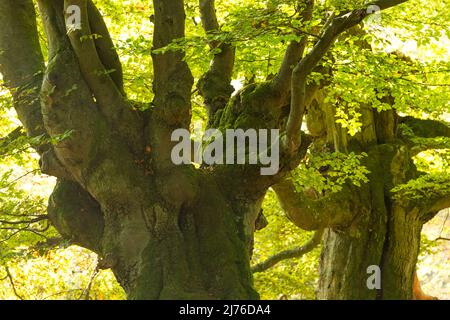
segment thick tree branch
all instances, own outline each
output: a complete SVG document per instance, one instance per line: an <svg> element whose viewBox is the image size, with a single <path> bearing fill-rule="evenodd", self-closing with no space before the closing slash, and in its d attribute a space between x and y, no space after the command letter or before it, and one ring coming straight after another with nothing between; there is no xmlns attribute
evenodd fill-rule
<svg viewBox="0 0 450 320"><path fill-rule="evenodd" d="M77 184L68 180L59 179L49 200L48 209L48 216L52 223L63 237L75 243L98 253L101 251L101 242L104 225L103 214L99 204L82 188Z"/></svg>
<svg viewBox="0 0 450 320"><path fill-rule="evenodd" d="M56 157L75 178L80 178L81 171L89 166L94 150L100 150L99 146L94 144L94 137L98 135L98 130L106 126L106 122L93 100L91 91L84 80L67 36L64 15L64 7L62 2L53 0L39 0L38 2L48 41L49 60L41 90L41 104L44 123L48 133L52 138L72 131L71 137L62 141L55 146Z"/></svg>
<svg viewBox="0 0 450 320"><path fill-rule="evenodd" d="M68 35L73 48L78 58L79 64L84 77L95 96L101 105L108 106L107 115L112 117L118 110L117 102L123 99L119 89L112 79L110 75L111 70L107 70L97 51L95 38L99 37L91 29L91 25L96 25L96 29L101 29L103 33L107 32L106 26L99 15L94 15L94 6L91 2L90 6L91 10L88 10L88 0L64 0L64 9L66 13L66 20L70 17L71 12L66 9L71 6L78 6L81 10L81 29L77 29L76 27L69 25L66 26ZM99 25L100 20L103 24ZM91 17L88 15L91 11ZM102 55L106 55L105 51ZM99 34L103 37L105 35Z"/></svg>
<svg viewBox="0 0 450 320"><path fill-rule="evenodd" d="M206 32L217 31L218 31L220 27L218 21L216 13L215 4L215 0L199 0L199 4L202 24ZM212 41L210 44L212 48L214 48L221 44L216 41Z"/></svg>
<svg viewBox="0 0 450 320"><path fill-rule="evenodd" d="M411 154L413 156L419 154L419 153L428 150L450 149L450 138L443 137L439 137L437 138L411 138L407 141L413 146L410 146Z"/></svg>
<svg viewBox="0 0 450 320"><path fill-rule="evenodd" d="M38 39L37 33L36 16L33 4L31 0L2 0L0 3L0 27L2 31L0 34L0 69L7 87L11 92L13 96L14 107L29 136L34 137L45 133L40 107L39 94L45 66Z"/></svg>
<svg viewBox="0 0 450 320"><path fill-rule="evenodd" d="M252 272L255 273L262 272L274 266L278 263L284 260L295 258L299 258L304 255L310 252L319 245L322 239L323 230L317 230L314 234L310 240L301 246L289 250L283 251L252 267Z"/></svg>
<svg viewBox="0 0 450 320"><path fill-rule="evenodd" d="M38 38L34 6L31 0L1 0L0 5L0 26L3 30L0 34L0 70L8 87L12 91L14 99L14 105L29 136L34 137L47 134L41 110L40 95L44 72L44 62ZM43 16L50 42L50 70L54 64L53 59L59 50L64 48L64 32L58 33L58 21L55 17L51 1L46 1L45 5L40 1ZM62 110L60 115L56 117L47 112L45 116L51 118L50 123L55 126L53 130L60 134L64 133L69 128L64 126L64 120L67 115L70 120L81 119L80 125L77 129L84 131L85 138L80 139L87 143L90 139L90 130L85 127L91 111L85 113L79 102L83 103L83 95L78 93L76 106L75 110L81 111L83 117L76 117L73 113ZM41 169L44 173L72 180L74 176L62 165L52 146L46 145L37 147L37 151L41 154ZM90 195L74 182L69 183L77 190L76 194L72 194L66 198L76 202L79 207L89 202L92 208L100 207ZM58 80L58 89L64 91L61 95L64 100L70 101L70 88L73 88L74 81L64 88L65 83ZM3 224L18 225L35 223L48 218L46 215L25 221L4 221ZM54 207L49 209L49 212L62 211L69 203L57 203L62 207L58 208ZM56 228L64 234L65 228L76 222L65 221L64 227ZM63 61L71 71L76 70L77 66L67 61ZM92 241L86 247L96 248L99 244ZM96 216L102 222L102 212L97 209ZM90 230L91 226L86 225L79 228L83 231ZM77 77L71 78L71 72L61 73L76 81ZM35 230L27 228L21 228L25 231L39 233ZM63 7L59 3L59 13L62 17ZM60 80L59 74L50 78ZM79 148L75 153L84 153ZM99 126L100 122L95 122L95 126ZM90 96L90 92L86 92L86 96ZM18 128L14 133L19 133ZM83 217L82 213L77 218ZM17 230L13 235L21 231ZM79 243L84 243L83 239ZM84 237L79 236L75 239ZM95 115L92 120L96 119ZM79 212L84 209L80 208Z"/></svg>
<svg viewBox="0 0 450 320"><path fill-rule="evenodd" d="M290 91L291 87L292 72L294 67L296 66L303 55L308 42L307 39L307 35L303 35L300 41L295 41L291 42L286 50L285 55L279 70L276 76L272 81L272 85L275 90L285 95ZM308 0L306 1L302 1L305 5L301 14L301 18L303 22L307 22L311 20L313 12L314 4L314 0ZM300 8L300 2L298 6ZM298 7L297 10L301 10Z"/></svg>
<svg viewBox="0 0 450 320"><path fill-rule="evenodd" d="M187 129L190 123L191 105L191 94L193 82L193 78L190 70L187 64L184 60L185 54L182 50L170 50L166 52L159 52L154 50L163 48L171 44L174 40L184 38L185 34L185 17L184 4L183 0L174 0L170 1L160 0L154 0L155 19L154 20L155 25L154 29L153 50L152 54L154 69L154 80L153 85L155 96L154 103L156 111L159 117L169 125Z"/></svg>
<svg viewBox="0 0 450 320"><path fill-rule="evenodd" d="M75 27L70 25L66 26L68 36L74 51L78 59L79 65L84 78L96 99L98 107L111 123L123 136L129 138L130 142L141 141L142 125L136 112L133 111L123 95L122 79L120 62L114 49L105 24L100 14L94 5L90 0L64 0L64 7L66 14L66 20L72 13L66 9L74 5L80 8L81 12L81 29ZM137 146L135 146L135 152L139 151ZM100 32L97 35L95 31ZM101 36L100 40L97 36Z"/></svg>
<svg viewBox="0 0 450 320"><path fill-rule="evenodd" d="M297 191L291 179L286 178L272 187L276 193L280 204L289 219L297 226L305 230L318 230L323 228L344 226L350 223L354 219L354 214L350 207L350 203L346 200L349 195L345 196L346 193L351 191L344 188L341 192L332 194L325 197L319 198L308 194L308 190L302 191Z"/></svg>
<svg viewBox="0 0 450 320"><path fill-rule="evenodd" d="M47 136L41 111L40 94L45 65L38 38L35 9L31 0L6 0L0 2L0 11L2 18L0 24L1 31L0 36L0 70L7 86L13 96L13 105L29 137ZM59 161L53 156L51 162L46 161L46 165L41 167L42 172L51 175L69 177ZM46 144L33 146L41 156L54 154L52 145Z"/></svg>
<svg viewBox="0 0 450 320"><path fill-rule="evenodd" d="M301 136L300 135L300 130L304 113L306 108L306 87L307 77L327 52L341 33L360 23L366 17L372 14L374 10L369 10L370 6L376 6L381 10L389 8L407 1L408 0L382 0L366 5L364 8L351 11L340 15L334 18L329 25L324 31L320 39L306 56L297 64L292 73L291 88L291 107L286 130L286 138L282 146L287 152L294 153L300 145Z"/></svg>
<svg viewBox="0 0 450 320"><path fill-rule="evenodd" d="M211 39L210 44L211 50L220 50L214 55L209 69L202 77L199 81L197 87L204 100L210 122L212 121L216 112L224 108L234 90L231 85L231 81L235 60L235 49L233 45L228 43L221 43ZM200 10L203 28L208 35L214 35L215 32L219 32L220 27L217 18L214 4L215 0L199 0Z"/></svg>
<svg viewBox="0 0 450 320"><path fill-rule="evenodd" d="M400 124L406 125L406 128L402 126L399 127L399 135L406 140L406 144L409 146L412 155L416 155L421 152L432 149L445 149L450 148L450 128L449 124L440 121L419 119L412 117L402 117L398 120Z"/></svg>
<svg viewBox="0 0 450 320"><path fill-rule="evenodd" d="M430 220L442 210L450 208L450 183L447 175L443 173L437 177L435 174L423 175L416 180L412 180L407 184L400 186L401 187L393 190L395 199L400 206L411 212L416 212L421 221L425 223Z"/></svg>
<svg viewBox="0 0 450 320"><path fill-rule="evenodd" d="M53 0L39 0L38 4L41 12L49 45L49 60L41 91L42 111L45 125L49 135L53 137L70 133L69 137L59 142L55 148L56 156L77 181L85 183L86 175L82 178L83 170L93 170L92 164L98 165L100 159L117 157L117 148L121 149L120 154L124 157L143 153L143 127L122 97L116 101L109 101L108 93L104 91L93 99L93 89L89 86L80 69L80 63L67 36L66 23L64 16L64 3ZM103 88L110 87L116 92L116 96L120 94L109 76L103 78L106 82L102 84L94 84ZM116 109L117 113L107 116L111 109ZM97 82L94 77L91 82Z"/></svg>
<svg viewBox="0 0 450 320"><path fill-rule="evenodd" d="M94 40L97 52L102 63L113 81L123 96L125 96L123 85L123 78L122 65L104 20L101 14L97 8L93 3L92 0L88 0L87 5L89 20L89 25L93 34L101 36L99 38L95 36Z"/></svg>
<svg viewBox="0 0 450 320"><path fill-rule="evenodd" d="M450 124L435 120L430 120L420 119L409 116L406 117L402 117L399 119L399 123L406 124L413 132L415 136L424 138L428 138L445 137L450 138Z"/></svg>
<svg viewBox="0 0 450 320"><path fill-rule="evenodd" d="M431 205L429 210L427 211L432 212L439 213L440 211L445 209L450 208L450 194L446 194L448 195L442 196L438 199L435 199Z"/></svg>

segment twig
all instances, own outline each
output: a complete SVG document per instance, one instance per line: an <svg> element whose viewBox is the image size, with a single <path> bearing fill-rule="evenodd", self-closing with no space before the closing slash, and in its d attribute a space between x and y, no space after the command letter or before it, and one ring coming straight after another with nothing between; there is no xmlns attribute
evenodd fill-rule
<svg viewBox="0 0 450 320"><path fill-rule="evenodd" d="M81 291L85 289L77 288L79 289L71 289L55 293L56 294L52 294L41 299L42 300L46 300L52 297L67 293L72 292Z"/></svg>
<svg viewBox="0 0 450 320"><path fill-rule="evenodd" d="M91 276L90 280L87 286L82 292L78 300L89 300L90 293L92 286L93 282L95 278L98 274L100 269L99 268L98 263L97 261L97 265L94 271Z"/></svg>
<svg viewBox="0 0 450 320"><path fill-rule="evenodd" d="M6 273L12 287L14 293L16 297L20 299L21 300L26 300L20 295L19 295L16 289L13 278L11 274L8 266L5 266Z"/></svg>
<svg viewBox="0 0 450 320"><path fill-rule="evenodd" d="M11 186L16 182L25 177L29 175L40 171L40 169L37 169L30 171L25 174L21 176L16 179L15 179L5 186L0 188L1 189L9 188Z"/></svg>
<svg viewBox="0 0 450 320"><path fill-rule="evenodd" d="M444 240L445 241L450 241L450 239L445 237L442 237L442 234L444 230L446 223L450 215L450 210L448 210L446 216L446 217L443 224L442 223L441 229L439 235L434 241Z"/></svg>
<svg viewBox="0 0 450 320"><path fill-rule="evenodd" d="M39 230L28 228L29 226L22 228L4 227L0 227L0 230L7 230L11 231L14 230L14 232L11 236L6 239L1 240L0 243L4 242L8 240L13 236L20 232L29 232L37 235L46 239L48 239L48 237L41 233L46 231L49 229L50 225L47 225L44 229L40 230Z"/></svg>
<svg viewBox="0 0 450 320"><path fill-rule="evenodd" d="M442 236L442 234L444 230L446 223L450 215L450 210L447 210L446 218L445 218L444 222L441 227L441 229L439 235L440 236Z"/></svg>
<svg viewBox="0 0 450 320"><path fill-rule="evenodd" d="M2 243L6 242L12 238L20 232L20 230L18 230L14 232L5 238L1 240L0 239L0 243Z"/></svg>
<svg viewBox="0 0 450 320"><path fill-rule="evenodd" d="M42 215L32 220L14 221L0 220L0 224L18 225L23 224L31 224L39 222L44 220L48 220L49 219L47 215Z"/></svg>

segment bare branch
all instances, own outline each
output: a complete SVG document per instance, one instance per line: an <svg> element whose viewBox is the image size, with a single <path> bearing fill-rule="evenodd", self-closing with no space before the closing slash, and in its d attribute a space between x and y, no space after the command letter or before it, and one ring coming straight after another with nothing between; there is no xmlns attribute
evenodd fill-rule
<svg viewBox="0 0 450 320"><path fill-rule="evenodd" d="M16 230L16 231L10 234L5 238L0 240L0 243L4 243L8 241L21 232L19 231L21 230Z"/></svg>
<svg viewBox="0 0 450 320"><path fill-rule="evenodd" d="M14 236L16 233L17 232L29 232L37 235L47 240L49 238L42 233L46 232L49 229L50 225L48 225L42 229L34 229L29 227L29 225L27 225L27 227L20 228L12 227L0 227L0 230L9 230L14 231Z"/></svg>
<svg viewBox="0 0 450 320"><path fill-rule="evenodd" d="M51 249L59 246L64 243L68 245L70 244L70 241L68 241L65 239L61 237L51 237L53 238L48 238L43 241L39 242L30 249L34 250Z"/></svg>
<svg viewBox="0 0 450 320"><path fill-rule="evenodd" d="M84 290L83 290L78 299L79 300L89 300L91 288L92 288L92 285L96 277L99 273L98 263L97 265L91 276L88 284Z"/></svg>
<svg viewBox="0 0 450 320"><path fill-rule="evenodd" d="M0 220L0 224L15 225L27 224L31 224L39 222L44 220L48 220L49 219L47 215L43 215L41 216L30 220L16 221Z"/></svg>
<svg viewBox="0 0 450 320"><path fill-rule="evenodd" d="M11 182L4 186L0 188L0 189L4 189L8 188L13 185L18 181L31 174L33 174L39 172L39 170L37 169L33 170L32 170L26 173L11 181Z"/></svg>
<svg viewBox="0 0 450 320"><path fill-rule="evenodd" d="M441 237L447 222L450 216L450 208L448 209L447 210L446 217L442 225L439 233L439 237Z"/></svg>
<svg viewBox="0 0 450 320"><path fill-rule="evenodd" d="M7 276L12 287L14 293L16 297L20 299L21 300L25 300L18 292L15 286L15 284L13 278L11 274L8 266L5 266L5 271L6 269Z"/></svg>
<svg viewBox="0 0 450 320"><path fill-rule="evenodd" d="M72 289L58 292L45 297L40 300L47 300L54 297L65 294L74 292L83 291L84 289L79 288L77 289Z"/></svg>
<svg viewBox="0 0 450 320"><path fill-rule="evenodd" d="M252 267L252 272L255 273L262 272L274 266L278 263L284 260L295 258L299 258L304 255L310 252L320 244L324 230L323 229L316 231L310 240L301 246L294 248L289 250L283 251Z"/></svg>

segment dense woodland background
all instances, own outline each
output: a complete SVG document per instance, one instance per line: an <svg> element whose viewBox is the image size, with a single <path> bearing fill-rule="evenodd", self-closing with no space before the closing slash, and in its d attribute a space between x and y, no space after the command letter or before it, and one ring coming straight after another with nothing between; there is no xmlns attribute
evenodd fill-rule
<svg viewBox="0 0 450 320"><path fill-rule="evenodd" d="M387 90L396 100L395 107L400 114L450 122L450 2L434 0L425 2L414 0L385 11L364 23L364 35L347 33L340 38L325 59L325 65L333 65L333 77L329 86L328 99L338 99L342 102L336 112L336 121L352 136L361 131L361 105L368 103L380 111L389 110L393 106L379 100ZM31 147L39 142L24 135L14 109L10 92L0 83L0 299L125 299L125 293L110 270L97 270L98 255L62 239L50 222L39 218L46 215L46 205L57 179L39 173L39 157ZM273 77L279 69L287 43L297 37L292 34L296 21L291 19L293 1L263 0L226 0L215 2L219 21L225 28L215 36L232 35L231 41L236 48L236 61L232 84L238 90L247 84L264 81ZM151 80L153 76L152 60L149 50L154 29L151 1L97 0L96 4L104 17L121 60L124 72L124 86L129 99L137 104L150 102L154 96ZM254 284L262 299L315 299L318 282L319 256L322 248L320 244L315 249L299 258L285 260L263 272L255 273ZM450 238L450 210L445 209L425 225L422 235L418 272L424 291L441 299L450 299L450 241L436 238ZM287 219L273 191L269 189L262 208L269 225L255 234L253 255L251 265L255 265L284 250L299 246L308 241L313 233L301 230ZM186 38L178 41L163 50L175 50L181 47L186 51L186 59L197 82L207 68L214 53L210 48L201 24L198 1L186 0L185 4L186 12ZM316 159L312 157L301 163L294 176L299 186L322 191L339 192L344 183L363 184L367 182L364 169L357 159L346 159L336 170L338 179L330 187L318 170L331 159ZM417 167L431 174L436 180L420 181L399 191L421 194L450 187L450 142L443 140L414 157ZM195 90L192 99L192 120L207 123L207 116L201 95ZM322 10L336 10L356 7L365 1L337 1L319 1ZM312 20L308 30L314 35L322 22L319 15ZM311 81L321 82L324 74L312 73ZM38 18L39 37L45 39L42 23ZM46 41L41 41L43 53L47 54ZM370 51L360 41L371 44ZM19 224L10 224L17 220L26 221Z"/></svg>

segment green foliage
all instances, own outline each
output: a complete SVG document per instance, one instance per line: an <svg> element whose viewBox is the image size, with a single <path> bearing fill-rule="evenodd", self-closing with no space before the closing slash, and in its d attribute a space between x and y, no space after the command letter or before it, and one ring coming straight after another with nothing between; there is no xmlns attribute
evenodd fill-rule
<svg viewBox="0 0 450 320"><path fill-rule="evenodd" d="M379 23L366 23L365 28L355 34L349 33L339 38L328 57L323 62L332 69L333 76L327 101L336 105L338 121L353 134L359 131L360 107L369 105L380 111L394 108L398 111L415 116L439 119L445 118L446 114L450 108L450 81L449 74L450 66L448 58L450 41L449 36L450 25L448 24L450 13L448 1L433 1L425 7L419 0L405 2L401 7L381 12ZM346 0L336 6L348 5ZM420 6L420 15L416 13Z"/></svg>
<svg viewBox="0 0 450 320"><path fill-rule="evenodd" d="M293 171L292 176L295 185L298 190L303 190L313 188L320 194L329 193L333 193L341 191L344 184L350 183L356 186L360 186L368 181L367 175L370 173L367 169L361 162L368 155L364 153L359 154L351 153L347 154L336 152L332 153L327 153L310 155L307 161L301 164L297 169Z"/></svg>
<svg viewBox="0 0 450 320"><path fill-rule="evenodd" d="M433 199L450 195L450 174L446 173L441 173L437 174L427 174L422 176L417 179L408 181L408 183L399 185L391 190L394 195L394 199L409 199L419 201L421 201L429 199Z"/></svg>

